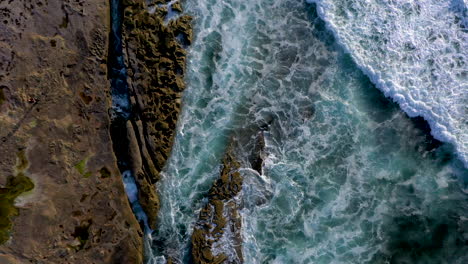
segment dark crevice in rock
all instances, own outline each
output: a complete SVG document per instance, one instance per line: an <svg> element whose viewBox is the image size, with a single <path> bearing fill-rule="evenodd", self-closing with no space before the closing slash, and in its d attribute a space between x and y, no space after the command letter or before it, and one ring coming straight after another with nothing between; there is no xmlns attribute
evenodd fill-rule
<svg viewBox="0 0 468 264"><path fill-rule="evenodd" d="M123 10L120 0L110 0L111 16L111 30L109 38L108 61L108 77L111 81L112 109L111 116L115 121L120 119L125 120L129 119L131 111L130 98L127 81L127 73L124 59L122 37L122 24Z"/></svg>
<svg viewBox="0 0 468 264"><path fill-rule="evenodd" d="M74 248L78 251L81 250L86 246L86 242L89 240L90 234L89 230L92 223L92 219L88 219L90 220L83 221L80 225L75 227L74 231L72 234L73 237L78 240L79 244Z"/></svg>
<svg viewBox="0 0 468 264"><path fill-rule="evenodd" d="M4 89L7 87L1 86L0 89L0 106L3 104L6 99L6 97L4 93Z"/></svg>
<svg viewBox="0 0 468 264"><path fill-rule="evenodd" d="M132 118L131 113L131 109L130 96L127 81L127 72L124 60L122 37L122 30L123 8L120 0L110 0L111 16L111 30L109 38L108 61L108 77L111 82L112 108L110 110L111 123L110 128L110 133L114 152L116 156L119 169L122 174L127 171L132 171L131 143L127 123ZM138 201L129 200L132 204L132 208L143 229L146 228L146 221L144 217L140 217L137 213ZM133 177L132 173L129 177Z"/></svg>

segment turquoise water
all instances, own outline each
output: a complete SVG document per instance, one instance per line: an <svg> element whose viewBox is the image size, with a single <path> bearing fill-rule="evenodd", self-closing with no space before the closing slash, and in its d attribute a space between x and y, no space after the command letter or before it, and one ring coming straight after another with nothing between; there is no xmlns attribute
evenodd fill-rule
<svg viewBox="0 0 468 264"><path fill-rule="evenodd" d="M365 72L382 92L397 102L402 109L411 116L423 116L431 126L431 133L436 139L454 144L458 158L468 167L468 117L467 113L468 91L468 73L467 69L468 53L468 8L466 0L425 0L371 1L349 0L305 0L317 4L318 13L338 40L339 44L348 51L361 69Z"/></svg>
<svg viewBox="0 0 468 264"><path fill-rule="evenodd" d="M359 69L318 17L314 6L301 1L279 0L251 1L198 1L186 0L185 9L195 17L195 42L190 48L183 107L173 151L158 187L162 204L159 227L152 235L153 249L149 258L149 263L165 263L163 255L168 255L183 263L189 263L189 243L193 225L205 201L204 196L219 174L220 160L230 139L240 143L236 153L243 165L244 186L241 194L243 223L242 227L244 263L468 263L468 172L454 154L454 147L434 140L423 121L409 119L395 103L385 97ZM257 127L265 127L266 157L261 175L251 170L248 155L254 142ZM229 240L219 250L229 251Z"/></svg>

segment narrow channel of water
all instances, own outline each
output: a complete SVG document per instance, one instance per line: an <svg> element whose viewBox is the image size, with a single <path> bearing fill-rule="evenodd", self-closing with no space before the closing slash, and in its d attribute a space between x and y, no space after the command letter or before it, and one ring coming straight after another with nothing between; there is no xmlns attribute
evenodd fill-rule
<svg viewBox="0 0 468 264"><path fill-rule="evenodd" d="M123 13L121 0L110 0L111 16L111 30L109 40L108 69L109 78L111 82L111 88L112 106L110 110L111 123L110 132L113 143L114 152L116 156L119 169L121 173L126 193L131 204L134 213L144 229L150 231L147 224L147 217L138 201L138 189L133 175L130 169L129 144L127 136L127 128L126 123L131 117L131 107L129 91L127 80L127 73L124 56L122 48L122 25Z"/></svg>

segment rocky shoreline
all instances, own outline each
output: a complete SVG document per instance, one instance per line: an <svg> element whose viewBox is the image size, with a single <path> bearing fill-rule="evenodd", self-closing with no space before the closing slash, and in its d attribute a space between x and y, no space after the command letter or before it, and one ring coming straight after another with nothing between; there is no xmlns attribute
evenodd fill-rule
<svg viewBox="0 0 468 264"><path fill-rule="evenodd" d="M143 263L143 236L145 225L136 219L124 190L120 174L130 170L138 187L138 200L147 216L149 229L156 229L159 201L156 185L170 153L185 86L186 48L192 41L191 17L184 14L179 2L159 1L148 7L144 0L113 1L96 0L86 2L48 1L31 4L24 0L10 5L3 4L2 15L6 20L0 28L2 35L0 109L1 141L0 182L1 198L0 262L5 263L30 262L39 263ZM236 200L242 186L242 177L231 147L226 154L220 176L207 195L209 201L201 211L192 236L192 255L194 263L242 263L239 204ZM218 248L227 231L237 241L229 254Z"/></svg>
<svg viewBox="0 0 468 264"><path fill-rule="evenodd" d="M128 74L128 81L132 111L132 117L126 125L129 150L130 168L138 186L139 201L148 218L149 227L155 230L159 205L159 198L154 184L160 180L160 174L170 154L181 104L182 91L186 88L183 78L185 70L186 56L185 46L190 44L192 37L190 21L190 16L182 15L166 22L167 6L157 7L154 13L150 13L144 0L129 0L123 2L123 36L124 50ZM172 8L182 12L181 5L177 2ZM183 43L178 39L184 39Z"/></svg>
<svg viewBox="0 0 468 264"><path fill-rule="evenodd" d="M155 185L170 153L184 88L185 49L192 41L191 18L183 13L179 2L171 3L170 11L176 15L166 20L168 1L157 1L153 7L148 7L143 0L121 0L122 24L122 54L128 75L126 77L129 104L125 118L115 114L114 90L116 78L113 67L116 56L111 28L110 0L77 1L51 1L15 1L11 3L1 3L0 46L0 145L0 200L0 263L77 263L143 263L143 225L139 224L133 214L120 177L121 171L130 170L135 177L138 188L138 199L148 218L149 227L155 229L159 202Z"/></svg>

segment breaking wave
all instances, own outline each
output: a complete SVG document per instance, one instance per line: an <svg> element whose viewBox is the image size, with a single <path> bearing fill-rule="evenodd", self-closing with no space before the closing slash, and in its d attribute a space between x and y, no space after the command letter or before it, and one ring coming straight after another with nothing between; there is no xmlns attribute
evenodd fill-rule
<svg viewBox="0 0 468 264"><path fill-rule="evenodd" d="M432 134L436 139L453 144L464 165L468 168L468 83L467 53L468 49L467 18L467 6L463 0L425 0L371 1L327 0L306 0L310 3L316 3L319 16L324 20L339 42L351 55L363 72L367 74L380 90L397 102L410 117L421 116L431 125Z"/></svg>

